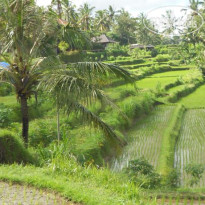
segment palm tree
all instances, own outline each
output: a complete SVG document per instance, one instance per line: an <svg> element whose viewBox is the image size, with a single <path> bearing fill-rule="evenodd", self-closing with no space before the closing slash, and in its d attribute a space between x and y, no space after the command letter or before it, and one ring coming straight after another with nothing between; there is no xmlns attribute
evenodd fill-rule
<svg viewBox="0 0 205 205"><path fill-rule="evenodd" d="M66 25L60 25L60 31L57 29L58 25L56 16L44 11L35 5L34 1L18 0L2 0L0 3L1 12L0 13L0 20L1 24L0 31L0 35L2 44L0 50L0 56L6 60L10 65L8 69L0 68L0 81L10 83L15 88L17 99L21 103L22 123L22 136L26 146L28 146L29 117L28 112L28 99L35 95L36 97L36 88L38 84L43 85L51 91L57 91L60 100L59 107L69 110L79 111L97 126L103 129L106 134L113 137L115 135L111 128L104 123L96 116L91 112L88 111L82 104L83 100L88 99L92 100L94 97L107 99L97 87L96 80L101 76L108 77L113 74L126 80L132 80L130 73L121 68L112 65L108 65L101 63L84 63L72 64L68 66L62 64L56 55L56 57L48 56L46 52L42 52L43 47L50 47L55 50L57 43L58 35L62 33L61 28L63 31L63 35L67 41L75 43L76 38L81 38L82 36L75 30ZM52 44L48 45L48 38L53 40ZM42 58L42 53L45 54ZM8 51L10 56L8 58Z"/></svg>
<svg viewBox="0 0 205 205"><path fill-rule="evenodd" d="M189 0L190 6L189 7L193 10L197 12L198 12L199 8L199 6L203 4L204 2L197 0Z"/></svg>
<svg viewBox="0 0 205 205"><path fill-rule="evenodd" d="M80 19L79 23L81 24L81 28L86 31L90 30L91 26L92 18L92 12L95 7L91 7L86 3L84 3L79 9L80 15Z"/></svg>
<svg viewBox="0 0 205 205"><path fill-rule="evenodd" d="M165 15L162 15L163 20L162 24L163 22L163 29L164 27L163 34L167 35L171 35L175 33L174 32L177 27L176 28L176 23L179 21L173 14L172 10L167 10Z"/></svg>
<svg viewBox="0 0 205 205"><path fill-rule="evenodd" d="M95 22L96 20L96 29L102 32L104 31L108 31L110 26L109 17L107 10L98 10L96 13Z"/></svg>
<svg viewBox="0 0 205 205"><path fill-rule="evenodd" d="M2 0L0 3L1 12L0 13L0 18L3 23L0 28L1 38L2 44L0 50L0 54L10 65L8 69L1 69L0 77L3 82L8 82L14 86L18 100L21 104L22 122L23 122L22 131L22 136L26 145L28 144L28 131L29 127L28 110L28 105L27 100L33 95L37 95L34 88L37 84L39 78L41 74L38 70L38 66L43 59L40 58L34 62L34 60L38 55L39 50L39 46L42 45L42 41L45 37L49 31L49 19L44 17L47 15L43 13L42 9L35 6L34 1L30 1L20 0L16 1L6 0ZM6 57L5 55L8 51L12 56L11 58Z"/></svg>
<svg viewBox="0 0 205 205"><path fill-rule="evenodd" d="M57 11L59 19L62 19L68 23L69 21L69 25L72 26L77 26L78 19L78 15L75 9L75 5L74 5L68 0L52 0L51 4L51 8L54 9L58 8L57 9Z"/></svg>
<svg viewBox="0 0 205 205"><path fill-rule="evenodd" d="M115 14L116 12L111 5L109 5L108 12L110 21L113 23L114 21Z"/></svg>
<svg viewBox="0 0 205 205"><path fill-rule="evenodd" d="M115 76L123 79L128 82L134 82L135 78L132 77L129 72L118 67L114 65L101 63L91 62L81 62L79 63L72 63L61 67L53 68L46 73L41 80L39 87L50 93L58 96L58 104L59 108L63 110L69 116L73 112L77 114L81 114L83 120L87 123L91 124L95 127L101 129L107 137L112 137L116 139L119 139L113 130L96 115L86 107L93 104L95 100L99 100L103 104L108 104L116 108L118 108L112 102L104 93L102 90L102 87L111 76Z"/></svg>

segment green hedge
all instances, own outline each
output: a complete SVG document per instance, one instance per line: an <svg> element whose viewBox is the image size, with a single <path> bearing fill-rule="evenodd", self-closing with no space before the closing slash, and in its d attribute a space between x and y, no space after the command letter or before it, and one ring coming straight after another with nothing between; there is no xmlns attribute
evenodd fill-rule
<svg viewBox="0 0 205 205"><path fill-rule="evenodd" d="M107 53L104 51L100 52L86 52L86 60L89 61L102 61L107 59Z"/></svg>
<svg viewBox="0 0 205 205"><path fill-rule="evenodd" d="M136 74L139 80L140 79L147 77L145 76L151 75L157 73L168 71L171 71L172 70L170 66L168 65L154 65L151 67L146 67L139 69L138 69Z"/></svg>
<svg viewBox="0 0 205 205"><path fill-rule="evenodd" d="M129 128L130 124L130 123L132 120L145 114L147 114L152 110L154 102L154 96L151 94L147 94L139 96L139 95L127 97L117 104L122 112L129 118L127 118L115 110L111 109L106 111L108 112L104 113L101 113L101 117L104 121L115 129L121 130Z"/></svg>
<svg viewBox="0 0 205 205"><path fill-rule="evenodd" d="M141 64L145 62L145 60L141 59L131 59L129 60L122 60L110 61L107 63L115 64L126 65L137 64Z"/></svg>
<svg viewBox="0 0 205 205"><path fill-rule="evenodd" d="M163 87L163 89L167 91L168 90L171 88L178 86L183 84L184 83L179 80L174 81L176 82L170 83L168 84Z"/></svg>
<svg viewBox="0 0 205 205"><path fill-rule="evenodd" d="M13 134L13 133L7 130L1 130L0 133L0 163L6 164L19 163L34 163L34 159L27 149L25 149L23 145Z"/></svg>
<svg viewBox="0 0 205 205"><path fill-rule="evenodd" d="M167 127L165 131L162 139L160 155L159 160L158 169L157 167L158 172L164 176L164 179L166 183L166 178L173 170L174 162L174 158L175 146L178 138L182 120L185 109L182 105L177 105L177 106L174 111L168 127Z"/></svg>
<svg viewBox="0 0 205 205"><path fill-rule="evenodd" d="M166 54L161 54L157 56L156 56L155 60L158 62L166 62L170 60L170 56Z"/></svg>
<svg viewBox="0 0 205 205"><path fill-rule="evenodd" d="M80 62L84 61L85 57L86 57L86 53L81 51L75 50L76 51L71 51L63 53L60 55L60 59L65 63L67 64L69 63Z"/></svg>
<svg viewBox="0 0 205 205"><path fill-rule="evenodd" d="M166 100L172 103L174 103L178 101L181 97L184 97L195 91L199 86L203 84L203 82L199 81L193 84L188 84L183 88L182 89L175 92L171 95L166 98Z"/></svg>

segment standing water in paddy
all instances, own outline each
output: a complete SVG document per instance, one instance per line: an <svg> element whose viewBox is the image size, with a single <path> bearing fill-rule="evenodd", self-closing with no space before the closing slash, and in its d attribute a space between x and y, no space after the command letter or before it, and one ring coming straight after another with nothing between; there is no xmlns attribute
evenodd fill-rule
<svg viewBox="0 0 205 205"><path fill-rule="evenodd" d="M146 159L156 168L158 164L158 159L159 159L161 143L163 135L165 129L168 125L170 121L172 113L175 107L173 106L157 106L151 114L144 119L141 120L136 122L135 121L136 125L127 135L129 136L129 141L128 145L124 148L122 155L113 161L112 166L111 166L114 171L118 171L128 166L129 161L132 160L139 159L137 158L143 157Z"/></svg>

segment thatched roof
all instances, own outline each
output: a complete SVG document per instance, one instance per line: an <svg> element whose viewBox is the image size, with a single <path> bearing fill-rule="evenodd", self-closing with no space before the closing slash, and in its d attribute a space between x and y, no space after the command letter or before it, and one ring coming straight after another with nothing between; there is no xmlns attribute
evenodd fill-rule
<svg viewBox="0 0 205 205"><path fill-rule="evenodd" d="M92 40L91 38L92 42L104 44L109 43L115 43L117 42L108 37L104 34L101 35L97 37L93 37Z"/></svg>

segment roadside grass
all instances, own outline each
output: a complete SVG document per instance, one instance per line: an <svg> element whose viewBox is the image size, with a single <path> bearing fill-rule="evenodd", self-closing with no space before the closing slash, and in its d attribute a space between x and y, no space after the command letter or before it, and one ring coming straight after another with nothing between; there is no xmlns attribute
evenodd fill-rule
<svg viewBox="0 0 205 205"><path fill-rule="evenodd" d="M201 86L195 90L196 91L187 96L183 98L182 98L177 102L182 104L187 108L204 108L205 106L205 85L203 85Z"/></svg>

